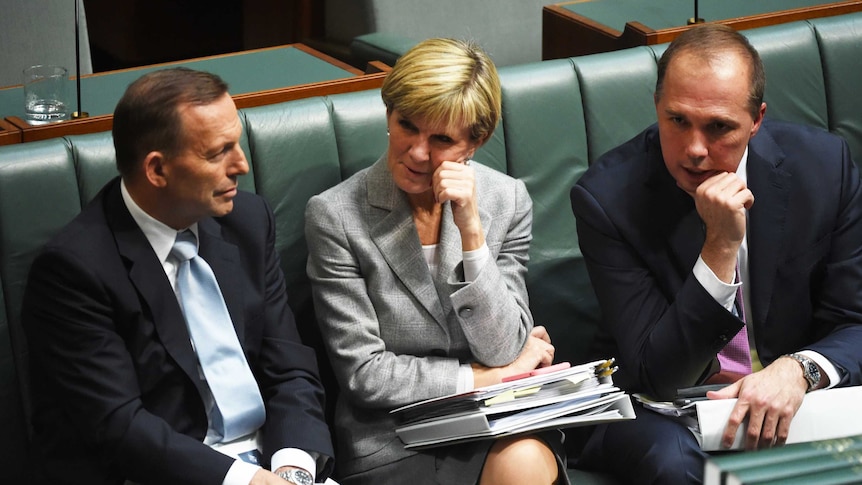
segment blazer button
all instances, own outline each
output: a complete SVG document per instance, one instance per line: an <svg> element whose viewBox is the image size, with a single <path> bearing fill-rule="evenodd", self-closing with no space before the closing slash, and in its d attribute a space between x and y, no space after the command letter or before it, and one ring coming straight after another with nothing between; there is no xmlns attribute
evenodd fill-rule
<svg viewBox="0 0 862 485"><path fill-rule="evenodd" d="M462 308L459 312L459 316L466 319L471 317L473 313L473 309L469 307L464 307L466 308Z"/></svg>

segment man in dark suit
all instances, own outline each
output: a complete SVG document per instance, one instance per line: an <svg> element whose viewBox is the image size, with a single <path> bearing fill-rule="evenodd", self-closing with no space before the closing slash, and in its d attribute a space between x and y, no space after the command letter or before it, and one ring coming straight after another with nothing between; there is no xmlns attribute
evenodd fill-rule
<svg viewBox="0 0 862 485"><path fill-rule="evenodd" d="M616 381L627 389L669 399L680 388L711 382L728 384L709 398L738 398L721 441L728 447L740 426L745 426L745 445L748 450L784 444L793 418L808 390L862 384L862 187L845 141L824 131L765 119L766 104L762 102L765 79L759 55L741 34L715 24L690 29L675 40L660 59L655 99L658 123L596 161L570 192L580 243L603 315L602 355L616 355L621 366ZM675 420L642 409L634 422L596 427L577 466L607 470L632 483L700 483L705 456L689 431ZM728 358L729 342L742 343L738 361Z"/></svg>
<svg viewBox="0 0 862 485"><path fill-rule="evenodd" d="M325 479L332 468L332 443L323 415L323 395L313 351L301 344L290 308L276 250L273 213L259 196L237 191L237 178L249 171L240 143L242 126L225 82L211 74L179 68L150 73L131 84L115 110L113 132L120 177L108 183L91 203L42 250L31 269L22 312L29 339L34 393L34 443L44 483L121 484L125 481L144 484L308 484ZM255 403L253 419L244 421L240 437L229 435L226 409L200 356L204 344L186 323L184 303L193 299L176 288L181 262L171 250L179 233L189 230L195 237L201 258L212 268L225 303L224 327L231 334L251 392L240 391L237 382L227 382L228 389Z"/></svg>

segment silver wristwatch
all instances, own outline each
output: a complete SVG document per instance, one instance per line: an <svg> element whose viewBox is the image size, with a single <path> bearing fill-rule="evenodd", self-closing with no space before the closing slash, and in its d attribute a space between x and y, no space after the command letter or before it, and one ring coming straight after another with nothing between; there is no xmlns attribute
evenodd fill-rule
<svg viewBox="0 0 862 485"><path fill-rule="evenodd" d="M314 481L310 473L301 469L289 469L285 471L278 472L277 475L287 481L296 485L313 485Z"/></svg>
<svg viewBox="0 0 862 485"><path fill-rule="evenodd" d="M817 387L821 379L821 374L818 366L813 360L801 354L794 353L785 355L795 360L801 365L803 371L803 375L808 384L807 392L809 392Z"/></svg>

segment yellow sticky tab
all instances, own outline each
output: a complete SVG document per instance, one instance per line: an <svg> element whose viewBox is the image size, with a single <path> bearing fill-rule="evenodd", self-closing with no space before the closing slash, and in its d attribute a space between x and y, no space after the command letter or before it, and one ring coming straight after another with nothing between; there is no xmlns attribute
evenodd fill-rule
<svg viewBox="0 0 862 485"><path fill-rule="evenodd" d="M517 398L527 396L534 394L540 390L542 386L538 386L526 389L514 390L514 397Z"/></svg>
<svg viewBox="0 0 862 485"><path fill-rule="evenodd" d="M515 399L515 394L513 390L509 390L501 393L491 398L484 401L485 406L490 406L507 402L511 401Z"/></svg>

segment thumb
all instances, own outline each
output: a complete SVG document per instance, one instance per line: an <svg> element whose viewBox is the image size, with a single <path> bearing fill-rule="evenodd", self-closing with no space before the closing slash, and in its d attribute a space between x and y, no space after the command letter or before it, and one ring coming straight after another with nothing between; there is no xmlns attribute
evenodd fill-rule
<svg viewBox="0 0 862 485"><path fill-rule="evenodd" d="M708 399L728 399L737 397L740 389L742 380L739 380L734 383L727 386L717 391L708 391L706 395Z"/></svg>

